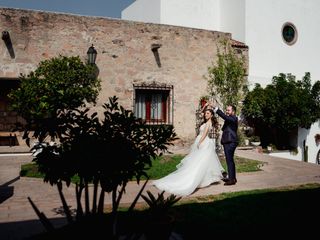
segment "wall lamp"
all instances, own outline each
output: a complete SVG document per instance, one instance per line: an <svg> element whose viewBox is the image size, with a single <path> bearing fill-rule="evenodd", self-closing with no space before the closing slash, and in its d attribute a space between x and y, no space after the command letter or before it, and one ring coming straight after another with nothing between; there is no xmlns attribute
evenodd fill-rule
<svg viewBox="0 0 320 240"><path fill-rule="evenodd" d="M93 43L91 47L90 46L87 52L88 60L88 64L92 64L94 65L96 60L97 54L97 52L93 46Z"/></svg>

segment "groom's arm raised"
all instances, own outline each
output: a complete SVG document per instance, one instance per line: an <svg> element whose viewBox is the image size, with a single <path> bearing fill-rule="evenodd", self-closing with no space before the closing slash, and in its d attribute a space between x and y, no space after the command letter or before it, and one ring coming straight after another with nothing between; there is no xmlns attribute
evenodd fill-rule
<svg viewBox="0 0 320 240"><path fill-rule="evenodd" d="M214 112L218 114L221 118L225 120L225 121L234 122L234 123L237 122L237 117L233 116L228 116L221 110L220 110L215 101L211 101L213 102L210 102L210 105Z"/></svg>
<svg viewBox="0 0 320 240"><path fill-rule="evenodd" d="M226 121L233 122L237 122L237 118L234 116L228 116L221 110L217 107L213 110L218 114L218 115Z"/></svg>

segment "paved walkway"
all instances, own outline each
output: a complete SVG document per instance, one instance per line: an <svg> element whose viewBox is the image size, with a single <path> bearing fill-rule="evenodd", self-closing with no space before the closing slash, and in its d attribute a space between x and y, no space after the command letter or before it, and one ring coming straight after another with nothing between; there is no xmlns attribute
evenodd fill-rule
<svg viewBox="0 0 320 240"><path fill-rule="evenodd" d="M31 156L25 155L16 156L0 154L0 235L2 240L12 240L23 239L29 236L43 231L44 229L27 199L29 196L41 211L49 218L55 226L60 226L66 222L61 214L61 204L56 187L51 187L40 179L19 178L20 165L31 161ZM273 157L261 154L251 150L237 150L236 155L247 158L259 160L265 163L262 168L262 171L247 173L239 173L237 177L238 181L237 185L225 186L222 184L212 185L206 188L200 189L189 197L202 196L230 192L246 190L271 188L310 183L320 183L320 165ZM131 203L133 199L139 191L142 184L138 185L133 181L128 185L126 194L122 197L122 203ZM65 186L64 191L66 199L71 208L75 208L74 187L66 188ZM152 186L148 185L145 189L157 194L158 190ZM110 196L107 195L106 204L110 203Z"/></svg>

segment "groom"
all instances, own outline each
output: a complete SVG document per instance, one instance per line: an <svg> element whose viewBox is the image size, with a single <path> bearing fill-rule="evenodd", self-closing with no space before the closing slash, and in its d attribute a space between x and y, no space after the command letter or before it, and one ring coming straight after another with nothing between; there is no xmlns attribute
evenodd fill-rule
<svg viewBox="0 0 320 240"><path fill-rule="evenodd" d="M236 115L236 107L231 105L228 105L225 113L218 108L214 103L210 103L216 113L223 119L224 119L224 124L222 128L223 134L222 132L221 143L223 145L228 171L228 178L224 179L225 183L224 185L233 185L237 183L236 175L234 157L234 153L236 148L238 144L237 130L238 128L238 119Z"/></svg>

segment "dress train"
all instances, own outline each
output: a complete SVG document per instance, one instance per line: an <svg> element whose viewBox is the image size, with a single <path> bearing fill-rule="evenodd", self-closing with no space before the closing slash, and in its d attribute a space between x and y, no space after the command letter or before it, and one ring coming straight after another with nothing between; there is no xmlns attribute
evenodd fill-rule
<svg viewBox="0 0 320 240"><path fill-rule="evenodd" d="M221 173L225 171L220 162L217 154L215 150L215 139L210 139L207 135L198 149L197 145L200 140L205 128L205 123L200 128L200 133L196 138L190 149L190 151L181 161L177 166L177 170L162 178L157 180L154 180L151 184L155 186L159 189L176 195L185 196L192 194L197 188L202 188L208 186L215 182L219 182L223 177Z"/></svg>

